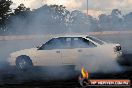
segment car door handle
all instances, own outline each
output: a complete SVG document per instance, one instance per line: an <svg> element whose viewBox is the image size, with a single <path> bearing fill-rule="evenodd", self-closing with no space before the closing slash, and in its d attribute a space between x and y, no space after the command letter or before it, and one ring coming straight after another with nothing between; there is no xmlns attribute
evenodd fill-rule
<svg viewBox="0 0 132 88"><path fill-rule="evenodd" d="M60 51L56 51L56 53L60 53Z"/></svg>
<svg viewBox="0 0 132 88"><path fill-rule="evenodd" d="M78 52L82 52L82 50L78 50Z"/></svg>

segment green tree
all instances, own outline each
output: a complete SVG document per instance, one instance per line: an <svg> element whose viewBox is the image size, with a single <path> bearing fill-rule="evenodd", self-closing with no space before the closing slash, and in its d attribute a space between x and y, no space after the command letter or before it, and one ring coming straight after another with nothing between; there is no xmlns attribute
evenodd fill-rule
<svg viewBox="0 0 132 88"><path fill-rule="evenodd" d="M12 2L11 0L0 0L0 25L1 31L5 30L6 25L6 21L10 15L11 11L10 4L11 6Z"/></svg>
<svg viewBox="0 0 132 88"><path fill-rule="evenodd" d="M27 12L30 12L30 8L26 8L24 4L20 4L15 10L14 8L14 15L20 15L25 16L29 13Z"/></svg>
<svg viewBox="0 0 132 88"><path fill-rule="evenodd" d="M14 9L14 11L10 17L8 21L8 28L11 29L7 31L11 34L22 33L24 32L22 31L27 31L27 29L28 25L26 25L30 23L30 19L29 19L31 16L31 12L33 12L29 9L31 8L26 8L24 4L20 4L17 8Z"/></svg>
<svg viewBox="0 0 132 88"><path fill-rule="evenodd" d="M70 16L70 12L67 10L66 9L64 6L60 5L45 5L33 11L34 15L34 16L31 23L36 27L33 28L37 27L35 28L44 32L42 33L64 33L66 30L66 24L68 24L67 19L68 21L68 13Z"/></svg>

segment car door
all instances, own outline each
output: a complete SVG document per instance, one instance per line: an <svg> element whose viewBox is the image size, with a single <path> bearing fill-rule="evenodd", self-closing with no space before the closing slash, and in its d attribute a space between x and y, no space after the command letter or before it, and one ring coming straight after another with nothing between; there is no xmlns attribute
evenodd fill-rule
<svg viewBox="0 0 132 88"><path fill-rule="evenodd" d="M79 56L83 56L84 58L84 56L89 57L93 56L95 53L97 45L96 45L92 42L84 38L80 37L76 38L74 38L72 42L73 47L76 49L77 53Z"/></svg>
<svg viewBox="0 0 132 88"><path fill-rule="evenodd" d="M94 57L96 53L95 54L96 48L97 46L95 44L88 40L84 38L80 37L75 37L77 38L73 38L72 43L72 47L76 53L77 57L75 61L76 66L78 66L78 69L81 69L83 65L84 67L84 64L88 63L86 64L90 66L91 62Z"/></svg>
<svg viewBox="0 0 132 88"><path fill-rule="evenodd" d="M78 57L77 52L76 50L72 48L72 37L66 37L65 39L64 37L65 44L64 48L61 50L62 56L63 65L75 65L76 58Z"/></svg>
<svg viewBox="0 0 132 88"><path fill-rule="evenodd" d="M62 65L61 53L59 47L60 49L60 43L59 45L60 41L56 38L52 39L51 40L44 44L37 50L36 55L36 61L37 65L42 66L55 66Z"/></svg>

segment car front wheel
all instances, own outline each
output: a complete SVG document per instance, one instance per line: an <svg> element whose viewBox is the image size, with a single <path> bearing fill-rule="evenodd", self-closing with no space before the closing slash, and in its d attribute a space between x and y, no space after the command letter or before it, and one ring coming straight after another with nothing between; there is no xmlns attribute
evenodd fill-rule
<svg viewBox="0 0 132 88"><path fill-rule="evenodd" d="M33 66L32 60L31 60L29 56L23 55L19 56L16 58L16 66L19 70L23 71L31 69Z"/></svg>

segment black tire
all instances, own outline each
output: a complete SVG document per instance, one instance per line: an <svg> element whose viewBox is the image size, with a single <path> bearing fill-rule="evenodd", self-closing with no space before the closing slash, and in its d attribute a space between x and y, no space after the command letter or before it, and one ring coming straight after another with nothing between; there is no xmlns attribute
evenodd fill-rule
<svg viewBox="0 0 132 88"><path fill-rule="evenodd" d="M29 56L23 55L19 56L16 58L16 66L19 70L23 71L30 70L33 66L32 60L31 60Z"/></svg>

